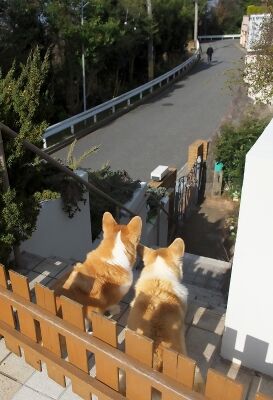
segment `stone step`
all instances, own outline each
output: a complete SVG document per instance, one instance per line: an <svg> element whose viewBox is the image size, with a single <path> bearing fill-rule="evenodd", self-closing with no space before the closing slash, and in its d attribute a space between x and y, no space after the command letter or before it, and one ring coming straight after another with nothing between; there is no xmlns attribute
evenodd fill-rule
<svg viewBox="0 0 273 400"><path fill-rule="evenodd" d="M226 297L227 293L229 280L231 269L231 263L201 256L195 255L189 253L185 253L183 263L183 281L187 284L195 285L196 286L207 289L222 293Z"/></svg>

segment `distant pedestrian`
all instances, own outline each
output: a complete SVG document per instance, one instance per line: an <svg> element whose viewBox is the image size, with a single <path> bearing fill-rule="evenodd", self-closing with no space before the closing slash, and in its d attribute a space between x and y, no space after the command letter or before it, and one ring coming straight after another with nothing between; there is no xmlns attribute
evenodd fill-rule
<svg viewBox="0 0 273 400"><path fill-rule="evenodd" d="M207 49L206 53L207 55L207 60L209 64L212 60L212 55L214 51L212 47L210 45Z"/></svg>

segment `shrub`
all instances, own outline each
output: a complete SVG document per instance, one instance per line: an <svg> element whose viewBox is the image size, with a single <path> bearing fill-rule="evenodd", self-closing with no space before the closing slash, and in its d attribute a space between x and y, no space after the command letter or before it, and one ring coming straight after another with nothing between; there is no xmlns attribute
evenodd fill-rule
<svg viewBox="0 0 273 400"><path fill-rule="evenodd" d="M157 215L158 205L163 197L166 195L167 191L168 190L164 187L162 187L156 188L148 187L147 192L147 194L151 194L151 196L149 196L147 201L148 209L147 217L147 221L151 220L153 217Z"/></svg>
<svg viewBox="0 0 273 400"><path fill-rule="evenodd" d="M12 67L5 77L0 76L0 120L19 133L16 140L3 138L9 180L11 188L7 190L0 178L0 261L6 265L13 246L28 238L34 230L40 206L34 195L34 187L41 164L33 153L26 151L22 145L22 139L26 139L39 147L42 143L41 136L47 125L46 121L42 120L42 113L41 100L46 97L44 85L49 65L47 53L43 59L38 48L37 48L30 53L25 65L17 66L14 62Z"/></svg>
<svg viewBox="0 0 273 400"><path fill-rule="evenodd" d="M268 8L265 6L261 6L249 5L247 8L247 15L257 14L261 14L266 13L268 12Z"/></svg>
<svg viewBox="0 0 273 400"><path fill-rule="evenodd" d="M216 143L216 150L215 154L216 160L223 163L224 167L223 171L224 175L224 184L226 184L231 192L238 191L240 195L242 186L244 173L245 159L247 153L262 133L268 123L268 119L251 119L249 118L244 120L238 125L228 123L222 126L219 137Z"/></svg>
<svg viewBox="0 0 273 400"><path fill-rule="evenodd" d="M140 181L135 181L130 177L126 171L122 170L113 171L108 164L101 169L96 171L88 170L89 181L97 187L115 199L122 203L125 203L131 199L135 190L140 187ZM102 228L101 224L104 211L110 211L113 215L117 217L117 213L116 206L94 192L90 192L90 204L92 223L92 233L93 241L100 233Z"/></svg>

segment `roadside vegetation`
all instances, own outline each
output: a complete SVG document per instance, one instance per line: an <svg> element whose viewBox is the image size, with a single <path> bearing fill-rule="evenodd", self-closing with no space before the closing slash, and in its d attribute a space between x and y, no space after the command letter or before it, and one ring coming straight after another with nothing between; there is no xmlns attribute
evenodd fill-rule
<svg viewBox="0 0 273 400"><path fill-rule="evenodd" d="M0 0L0 55L2 76L5 76L12 66L14 61L25 63L31 51L38 46L42 55L48 53L49 69L45 84L47 89L47 103L44 104L48 123L58 122L66 117L79 113L83 110L82 75L82 52L85 55L87 109L148 81L148 42L152 39L154 47L155 75L159 75L179 63L187 57L186 49L188 41L193 37L194 5L192 0L151 0L152 14L148 15L147 8L148 0L94 0L90 1L74 0L61 1L57 0L42 1L38 0ZM199 0L200 18L205 14L206 0ZM83 19L81 24L81 14L83 14Z"/></svg>
<svg viewBox="0 0 273 400"><path fill-rule="evenodd" d="M224 166L223 170L224 184L224 190L232 196L236 193L237 197L240 197L242 188L246 154L251 148L263 132L269 121L268 117L264 119L253 118L248 115L238 124L229 123L225 124L221 127L219 136L216 142L216 147L215 156L216 160L222 162Z"/></svg>

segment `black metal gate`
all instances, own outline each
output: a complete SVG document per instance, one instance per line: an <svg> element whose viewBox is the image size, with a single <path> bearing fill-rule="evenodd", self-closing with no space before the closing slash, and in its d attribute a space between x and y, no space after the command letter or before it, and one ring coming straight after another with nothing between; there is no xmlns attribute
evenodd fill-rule
<svg viewBox="0 0 273 400"><path fill-rule="evenodd" d="M195 163L187 175L185 175L179 178L176 183L175 209L176 222L183 222L190 214L194 207L199 203L201 190L202 190L203 164L201 157L198 157Z"/></svg>

